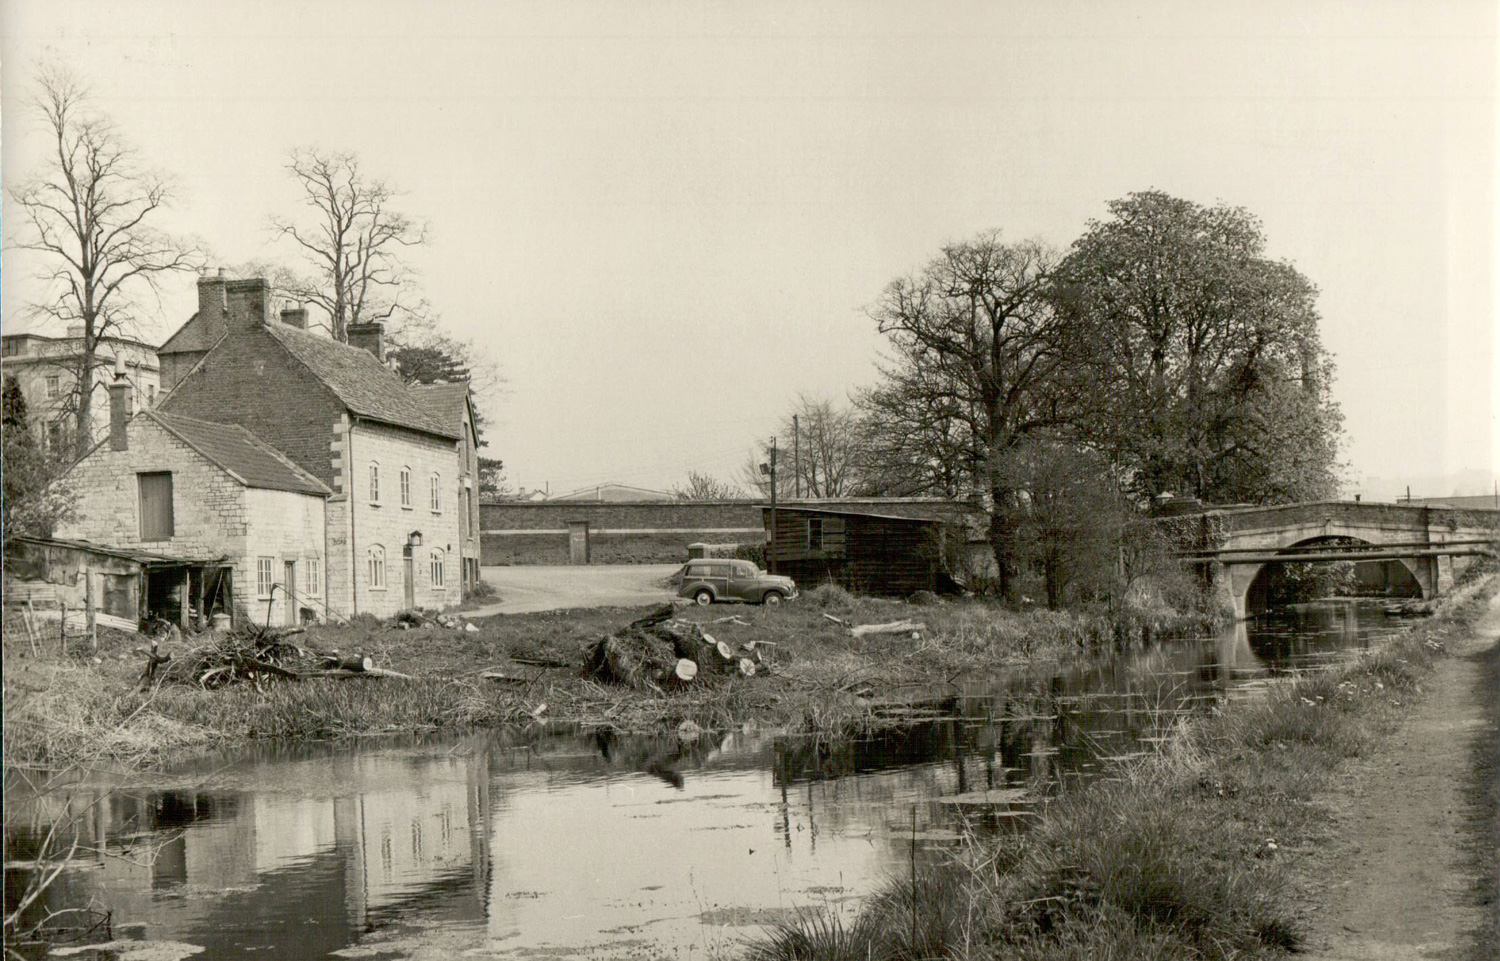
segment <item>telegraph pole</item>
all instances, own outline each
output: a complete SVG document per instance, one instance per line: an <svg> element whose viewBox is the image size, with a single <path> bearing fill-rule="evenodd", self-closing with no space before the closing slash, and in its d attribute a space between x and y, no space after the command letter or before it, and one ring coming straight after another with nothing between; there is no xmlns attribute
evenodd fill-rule
<svg viewBox="0 0 1500 961"><path fill-rule="evenodd" d="M771 573L775 574L775 556L777 525L777 439L773 436L771 440L769 463L760 464L760 470L763 475L768 475L770 480L770 522L769 541L766 552L767 568Z"/></svg>
<svg viewBox="0 0 1500 961"><path fill-rule="evenodd" d="M793 414L794 436L794 497L801 499L800 483L800 432L799 415Z"/></svg>

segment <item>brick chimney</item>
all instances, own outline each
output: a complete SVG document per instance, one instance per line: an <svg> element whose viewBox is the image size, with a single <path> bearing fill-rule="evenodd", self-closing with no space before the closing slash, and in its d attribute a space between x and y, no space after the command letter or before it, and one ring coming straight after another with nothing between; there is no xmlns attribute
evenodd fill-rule
<svg viewBox="0 0 1500 961"><path fill-rule="evenodd" d="M198 314L200 318L215 317L224 318L226 308L225 287L226 281L224 269L219 269L216 275L201 274L198 280Z"/></svg>
<svg viewBox="0 0 1500 961"><path fill-rule="evenodd" d="M385 363L385 351L383 343L383 322L371 322L369 323L351 324L346 327L347 341L350 346L366 350L373 354L381 363Z"/></svg>
<svg viewBox="0 0 1500 961"><path fill-rule="evenodd" d="M114 378L109 386L110 406L110 449L116 451L124 451L128 449L128 424L132 415L132 388L125 371L123 357L116 355Z"/></svg>
<svg viewBox="0 0 1500 961"><path fill-rule="evenodd" d="M303 330L307 330L307 308L300 306L295 307L285 307L280 312L280 319L283 324Z"/></svg>
<svg viewBox="0 0 1500 961"><path fill-rule="evenodd" d="M272 323L270 283L264 277L240 280L227 280L224 285L227 312L226 325L233 330L253 329L259 327L268 326Z"/></svg>

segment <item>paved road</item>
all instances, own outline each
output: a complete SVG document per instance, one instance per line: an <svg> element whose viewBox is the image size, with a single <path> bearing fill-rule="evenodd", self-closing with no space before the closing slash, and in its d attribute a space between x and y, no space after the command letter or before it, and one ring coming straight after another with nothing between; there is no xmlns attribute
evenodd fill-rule
<svg viewBox="0 0 1500 961"><path fill-rule="evenodd" d="M494 587L499 597L498 602L464 613L469 618L583 607L635 606L670 600L673 592L661 586L664 579L680 568L681 564L656 564L652 565L536 566L483 567L482 578Z"/></svg>

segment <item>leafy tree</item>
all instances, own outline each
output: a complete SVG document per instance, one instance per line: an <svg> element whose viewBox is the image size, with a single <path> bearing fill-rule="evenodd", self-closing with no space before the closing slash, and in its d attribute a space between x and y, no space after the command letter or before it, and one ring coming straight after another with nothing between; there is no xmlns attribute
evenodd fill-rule
<svg viewBox="0 0 1500 961"><path fill-rule="evenodd" d="M272 228L298 245L311 273L289 285L297 298L318 305L328 315L333 338L346 342L348 325L389 320L414 312L422 313L425 305L402 255L403 249L426 243L426 226L390 207L398 192L382 180L367 177L354 153L303 148L293 151L287 168L300 190L309 215L301 220L273 217Z"/></svg>
<svg viewBox="0 0 1500 961"><path fill-rule="evenodd" d="M1107 461L1094 452L1070 444L1044 439L1031 439L1004 454L998 469L1008 485L1021 493L1011 509L1017 513L1010 526L1016 531L1016 551L1022 566L1038 573L1048 609L1058 610L1069 600L1104 597L1114 588L1121 531L1131 512L1112 479Z"/></svg>
<svg viewBox="0 0 1500 961"><path fill-rule="evenodd" d="M93 109L88 91L76 77L60 65L48 65L39 72L37 97L32 101L52 145L40 170L11 192L25 228L16 248L38 254L38 276L47 282L45 298L31 306L34 312L62 328L81 328L79 352L58 362L67 372L72 391L69 403L73 417L76 452L80 457L91 446L95 370L109 360L99 356L101 342L128 332L135 322L134 307L144 291L154 292L162 275L196 268L199 258L196 248L155 228L171 197L170 184L160 175L146 170L111 121Z"/></svg>
<svg viewBox="0 0 1500 961"><path fill-rule="evenodd" d="M686 483L673 488L673 495L680 501L710 501L736 499L743 496L743 492L737 487L706 474L690 471Z"/></svg>
<svg viewBox="0 0 1500 961"><path fill-rule="evenodd" d="M1064 415L1054 375L1067 356L1068 330L1046 294L1055 254L1038 242L1005 243L995 231L948 247L916 274L893 281L868 312L888 339L892 355L882 371L882 383L862 399L866 414L876 426L865 433L871 467L909 463L897 476L919 490L953 492L972 483L985 492L991 505L990 539L997 560L999 589L1006 598L1014 597L1017 567L1015 526L1021 492L1003 466L1005 456L1028 438L1062 424Z"/></svg>
<svg viewBox="0 0 1500 961"><path fill-rule="evenodd" d="M1055 274L1054 293L1059 312L1079 334L1076 365L1068 372L1084 403L1077 408L1077 427L1110 455L1131 490L1142 499L1164 492L1189 493L1211 503L1285 501L1327 497L1337 489L1336 456L1341 417L1329 394L1333 366L1319 339L1315 287L1292 266L1266 258L1260 221L1241 208L1199 205L1155 191L1135 194L1109 204L1110 219L1091 222Z"/></svg>
<svg viewBox="0 0 1500 961"><path fill-rule="evenodd" d="M0 524L5 542L24 534L48 536L56 524L72 514L74 500L71 490L63 483L53 483L62 465L47 454L31 433L24 396L14 376L6 376L3 388L3 414L0 418L0 472L3 483Z"/></svg>

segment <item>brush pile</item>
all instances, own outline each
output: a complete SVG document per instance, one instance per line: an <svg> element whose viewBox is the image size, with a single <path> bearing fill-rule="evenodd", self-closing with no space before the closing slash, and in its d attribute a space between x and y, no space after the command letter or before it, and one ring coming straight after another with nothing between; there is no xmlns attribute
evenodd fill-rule
<svg viewBox="0 0 1500 961"><path fill-rule="evenodd" d="M315 677L409 677L377 668L369 657L363 655L341 656L337 650L325 653L304 648L291 640L302 629L280 630L252 626L243 630L209 632L198 636L202 642L184 651L162 652L155 640L146 655L147 665L142 675L142 684L169 683L201 686L206 689L216 689L240 682L260 683L268 679L298 680Z"/></svg>
<svg viewBox="0 0 1500 961"><path fill-rule="evenodd" d="M636 689L660 692L689 685L712 676L739 675L753 678L764 667L759 646L752 641L736 649L704 632L698 624L673 617L675 610L670 604L589 645L584 654L583 675L603 681L624 684Z"/></svg>

